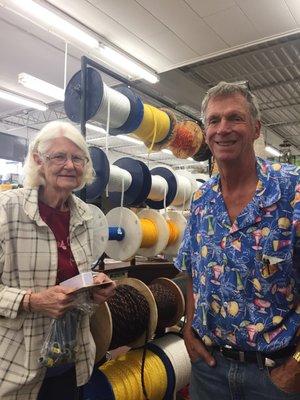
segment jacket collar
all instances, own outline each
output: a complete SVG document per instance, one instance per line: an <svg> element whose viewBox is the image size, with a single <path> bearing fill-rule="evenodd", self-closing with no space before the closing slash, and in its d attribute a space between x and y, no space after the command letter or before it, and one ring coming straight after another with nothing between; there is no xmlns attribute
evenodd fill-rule
<svg viewBox="0 0 300 400"><path fill-rule="evenodd" d="M23 207L25 212L31 220L34 220L38 225L43 226L47 225L42 219L39 213L38 202L38 188L24 189L24 194ZM70 209L71 220L71 224L75 226L80 224L93 218L90 210L83 201L76 197L75 195L71 194L68 200Z"/></svg>

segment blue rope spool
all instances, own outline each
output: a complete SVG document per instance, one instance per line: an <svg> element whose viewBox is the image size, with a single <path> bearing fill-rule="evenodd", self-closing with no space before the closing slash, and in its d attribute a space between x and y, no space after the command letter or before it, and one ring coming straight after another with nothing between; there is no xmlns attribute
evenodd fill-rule
<svg viewBox="0 0 300 400"><path fill-rule="evenodd" d="M87 384L83 388L83 400L114 400L115 398L111 385L104 373L101 372L98 368L97 364L94 369L91 377Z"/></svg>
<svg viewBox="0 0 300 400"><path fill-rule="evenodd" d="M151 187L151 175L149 170L145 164L140 161L133 159L129 157L124 157L113 163L117 166L129 172L132 177L132 181L130 186L124 193L124 197L123 204L126 206L130 206L137 205L146 199L150 191ZM113 206L119 206L121 201L121 192L109 192L109 198Z"/></svg>
<svg viewBox="0 0 300 400"><path fill-rule="evenodd" d="M87 201L92 201L98 198L102 193L105 189L107 185L109 179L110 169L109 163L106 154L98 147L94 146L90 146L89 149L90 155L93 163L93 167L95 171L96 175L94 182L86 187L86 195Z"/></svg>
<svg viewBox="0 0 300 400"><path fill-rule="evenodd" d="M130 112L128 117L125 123L121 127L114 129L110 129L110 134L113 135L124 134L132 132L136 130L142 122L144 113L144 107L140 97L135 94L131 89L127 87L122 86L114 89L116 90L124 95L129 99L130 105Z"/></svg>
<svg viewBox="0 0 300 400"><path fill-rule="evenodd" d="M177 192L177 181L175 176L174 173L167 168L163 167L155 167L150 171L152 176L153 175L158 175L164 178L166 181L168 185L168 190L166 196L166 207L167 207L171 204L175 197ZM150 208L155 209L163 209L164 207L164 200L159 201L148 199L147 198L146 203Z"/></svg>
<svg viewBox="0 0 300 400"><path fill-rule="evenodd" d="M90 120L97 112L101 104L103 96L103 82L101 76L94 68L88 67L86 72L87 76L86 89L86 120ZM71 121L78 123L80 122L80 112L81 90L81 71L78 71L70 80L67 86L65 91L65 95L64 106L66 114Z"/></svg>

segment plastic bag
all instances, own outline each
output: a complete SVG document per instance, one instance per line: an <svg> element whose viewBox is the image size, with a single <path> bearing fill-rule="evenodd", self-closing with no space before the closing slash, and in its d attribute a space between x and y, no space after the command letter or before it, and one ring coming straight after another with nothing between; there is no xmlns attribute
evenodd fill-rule
<svg viewBox="0 0 300 400"><path fill-rule="evenodd" d="M42 347L39 360L39 364L49 368L68 363L71 363L75 361L78 350L77 341L77 334L81 319L84 314L91 314L94 310L95 305L92 303L80 302L81 296L78 296L77 307L66 312L63 317L51 320L50 327Z"/></svg>

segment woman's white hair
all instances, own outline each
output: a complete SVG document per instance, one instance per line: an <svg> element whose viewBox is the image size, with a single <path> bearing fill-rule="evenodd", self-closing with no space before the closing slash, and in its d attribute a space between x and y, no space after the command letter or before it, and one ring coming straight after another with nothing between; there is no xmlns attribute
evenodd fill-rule
<svg viewBox="0 0 300 400"><path fill-rule="evenodd" d="M51 142L57 138L64 137L68 139L81 149L84 154L89 160L86 164L83 172L81 185L76 189L78 190L82 188L87 184L91 184L94 178L95 173L93 167L92 161L88 149L88 147L82 134L71 124L67 122L58 121L54 121L45 125L30 144L24 165L24 180L23 185L27 188L32 188L46 185L45 184L45 180L40 170L41 166L35 161L33 156L35 153L42 154L46 153L52 144Z"/></svg>

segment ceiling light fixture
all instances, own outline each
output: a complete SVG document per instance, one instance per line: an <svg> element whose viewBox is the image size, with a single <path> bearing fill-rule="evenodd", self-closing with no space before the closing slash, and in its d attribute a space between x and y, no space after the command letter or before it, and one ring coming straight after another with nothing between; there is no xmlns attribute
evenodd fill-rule
<svg viewBox="0 0 300 400"><path fill-rule="evenodd" d="M142 78L153 84L157 83L159 80L156 74L150 72L143 68L133 61L124 55L109 47L105 45L100 46L100 52L102 56L115 64L119 67L128 71L128 74L134 77Z"/></svg>
<svg viewBox="0 0 300 400"><path fill-rule="evenodd" d="M155 83L159 80L157 75L150 70L140 65L132 59L105 44L100 45L98 40L62 17L32 0L1 0L1 5L23 17L74 46L85 52L91 57L96 58L103 62L107 65L132 79L144 79L151 83Z"/></svg>
<svg viewBox="0 0 300 400"><path fill-rule="evenodd" d="M278 157L282 155L278 150L270 146L266 146L265 149L266 151L272 155L276 156Z"/></svg>
<svg viewBox="0 0 300 400"><path fill-rule="evenodd" d="M90 48L94 48L98 47L98 40L77 27L55 13L31 0L10 0L5 2L5 6L15 12L20 13L20 15L39 25L41 23L43 24L42 28L66 40L72 39Z"/></svg>
<svg viewBox="0 0 300 400"><path fill-rule="evenodd" d="M18 76L18 82L24 86L28 88L38 92L45 95L61 101L64 101L64 91L63 89L49 83L33 76L26 73L20 73Z"/></svg>
<svg viewBox="0 0 300 400"><path fill-rule="evenodd" d="M35 101L22 96L11 92L0 89L0 98L18 104L26 106L32 108L42 111L47 111L48 107L45 103Z"/></svg>

